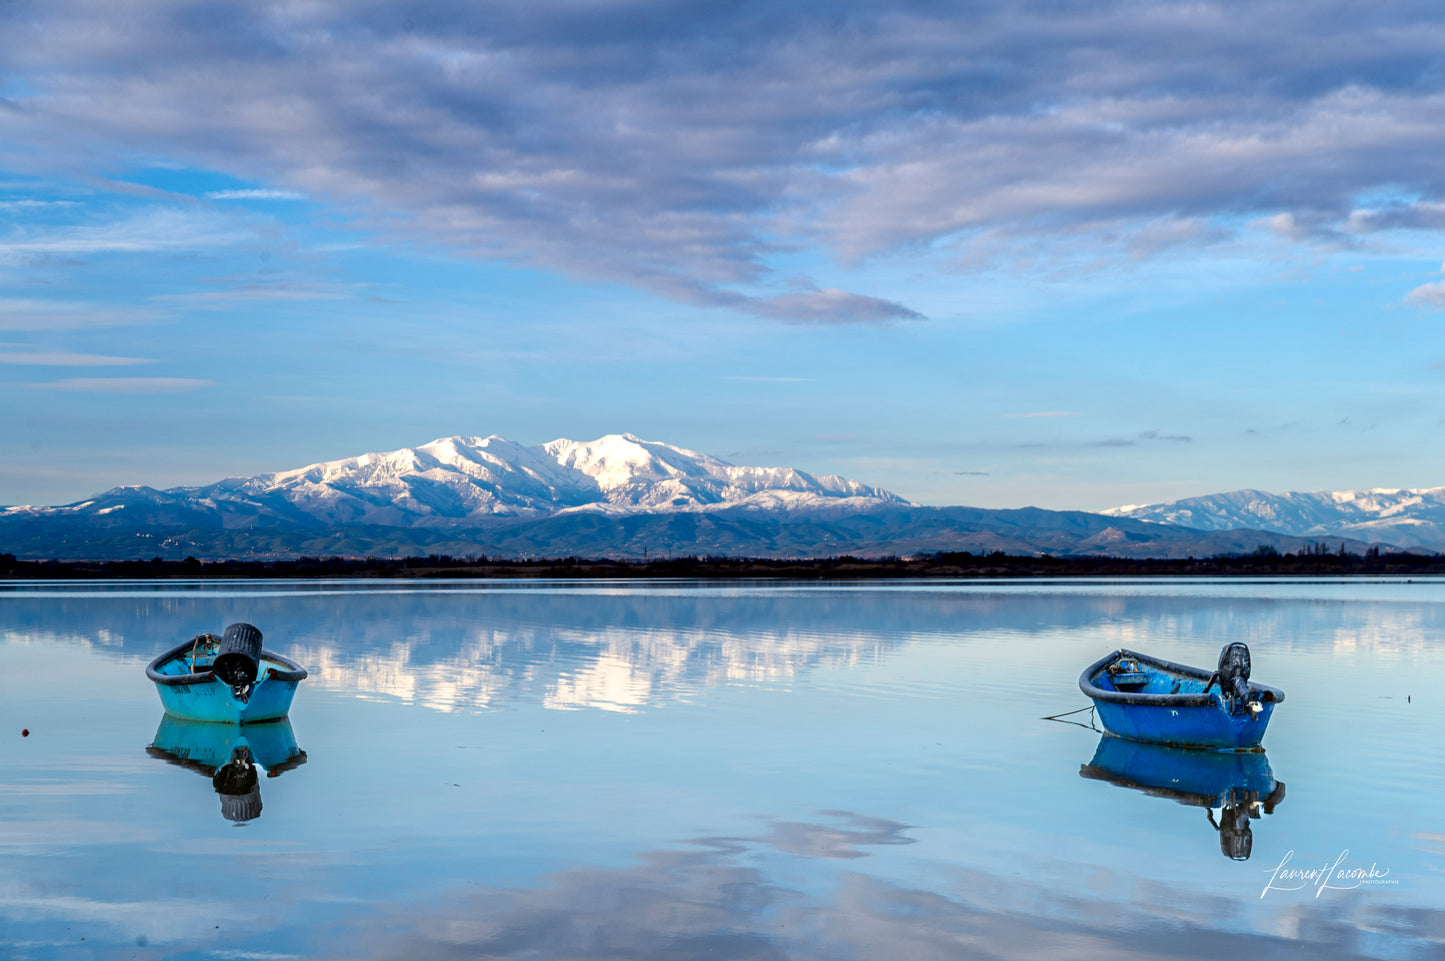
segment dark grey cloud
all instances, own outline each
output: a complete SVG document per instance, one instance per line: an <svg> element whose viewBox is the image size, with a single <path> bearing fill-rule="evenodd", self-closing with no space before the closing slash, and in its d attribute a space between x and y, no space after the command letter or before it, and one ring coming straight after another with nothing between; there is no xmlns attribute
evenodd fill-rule
<svg viewBox="0 0 1445 961"><path fill-rule="evenodd" d="M535 0L217 4L180 0L137 6L86 0L22 0L0 7L0 62L7 66L0 166L22 171L81 166L113 176L116 156L161 157L224 171L261 187L329 202L361 222L477 257L498 258L646 288L677 300L799 322L888 321L918 316L911 308L858 291L793 292L774 266L799 250L823 249L845 263L891 251L941 244L969 264L1016 245L1103 238L1131 257L1216 242L1253 218L1298 241L1342 243L1385 229L1440 230L1445 217L1445 19L1433 1L1262 0L913 3L743 3Z"/></svg>
<svg viewBox="0 0 1445 961"><path fill-rule="evenodd" d="M923 319L921 314L901 305L885 299L833 289L785 295L751 302L750 309L759 314L790 322L804 323L879 322Z"/></svg>

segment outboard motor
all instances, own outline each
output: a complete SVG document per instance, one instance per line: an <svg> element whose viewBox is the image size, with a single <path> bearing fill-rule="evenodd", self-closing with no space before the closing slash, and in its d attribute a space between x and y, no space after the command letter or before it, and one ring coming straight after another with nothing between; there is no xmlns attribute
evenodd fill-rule
<svg viewBox="0 0 1445 961"><path fill-rule="evenodd" d="M231 687L233 696L244 702L249 698L258 674L262 640L262 633L252 625L244 623L235 623L226 628L212 668L216 676Z"/></svg>
<svg viewBox="0 0 1445 961"><path fill-rule="evenodd" d="M1219 661L1217 675L1222 695L1232 700L1232 709L1237 710L1250 700L1252 696L1248 684L1251 669L1250 656L1247 646L1241 642L1234 642L1229 644L1222 650Z"/></svg>
<svg viewBox="0 0 1445 961"><path fill-rule="evenodd" d="M1247 698L1250 693L1250 649L1237 640L1231 645L1227 645L1220 653L1220 689L1231 698Z"/></svg>

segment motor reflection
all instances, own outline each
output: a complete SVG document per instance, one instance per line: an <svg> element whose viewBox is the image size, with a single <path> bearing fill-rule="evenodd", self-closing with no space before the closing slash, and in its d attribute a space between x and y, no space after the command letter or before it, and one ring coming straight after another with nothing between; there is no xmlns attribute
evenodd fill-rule
<svg viewBox="0 0 1445 961"><path fill-rule="evenodd" d="M1191 750L1133 741L1104 734L1091 761L1081 766L1080 777L1104 781L1206 810L1207 821L1217 833L1222 854L1234 860L1247 860L1251 855L1253 839L1251 821L1273 813L1285 796L1285 784L1275 778L1265 754Z"/></svg>
<svg viewBox="0 0 1445 961"><path fill-rule="evenodd" d="M270 779L305 763L308 755L297 746L289 719L239 725L209 723L178 719L168 714L163 716L152 743L146 750L150 756L193 770L209 778L220 800L222 817L232 822L245 823L260 816L262 809L259 769Z"/></svg>

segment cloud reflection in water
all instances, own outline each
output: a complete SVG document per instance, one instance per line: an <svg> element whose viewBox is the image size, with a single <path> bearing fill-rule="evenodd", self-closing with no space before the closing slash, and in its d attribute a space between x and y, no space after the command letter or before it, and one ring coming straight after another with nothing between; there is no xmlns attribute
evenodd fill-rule
<svg viewBox="0 0 1445 961"><path fill-rule="evenodd" d="M1415 908L1405 917L1398 908L1366 902L1292 903L1276 914L1253 919L1219 903L1183 910L1194 899L1187 888L1149 892L1137 906L1068 889L1051 889L1029 879L960 872L942 889L924 889L855 870L841 871L817 894L782 882L779 876L795 873L758 867L762 849L772 847L796 859L865 859L872 847L910 844L905 825L845 812L824 812L844 824L775 822L758 838L700 838L691 850L645 851L626 869L581 868L559 872L535 888L470 891L382 912L347 940L346 957L431 961L470 958L570 959L577 961L717 959L905 959L920 961L966 958L1215 959L1222 957L1277 958L1436 957L1445 941L1445 911ZM1160 897L1182 906L1174 915L1157 911Z"/></svg>

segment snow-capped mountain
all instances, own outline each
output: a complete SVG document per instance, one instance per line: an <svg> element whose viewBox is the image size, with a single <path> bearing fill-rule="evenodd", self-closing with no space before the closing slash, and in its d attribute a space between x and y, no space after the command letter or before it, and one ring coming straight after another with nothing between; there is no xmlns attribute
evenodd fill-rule
<svg viewBox="0 0 1445 961"><path fill-rule="evenodd" d="M738 467L704 454L622 433L586 443L563 439L528 447L497 437L445 437L417 447L314 464L297 469L221 481L211 485L160 491L145 487L119 487L86 501L60 507L15 507L0 511L0 518L69 516L89 519L103 526L147 524L235 528L277 524L313 526L364 524L404 527L456 525L501 517L541 517L569 511L620 513L696 512L728 508L786 511L830 508L855 510L909 502L887 491L833 475L817 476L788 468Z"/></svg>
<svg viewBox="0 0 1445 961"><path fill-rule="evenodd" d="M1128 505L1100 512L1104 514L1207 530L1258 529L1298 536L1327 538L1346 537L1373 543L1386 543L1405 548L1445 549L1445 487L1417 489L1389 489L1272 493L1249 489L1147 505Z"/></svg>
<svg viewBox="0 0 1445 961"><path fill-rule="evenodd" d="M375 453L196 487L119 487L69 506L0 508L0 552L35 558L146 558L190 554L206 559L287 557L300 555L401 556L435 553L516 557L720 555L760 557L867 555L955 551L1146 557L1204 557L1273 547L1284 552L1306 549L1310 541L1269 530L1327 531L1333 547L1340 529L1312 516L1282 521L1284 506L1261 507L1272 495L1241 491L1232 517L1222 503L1210 513L1203 498L1154 507L1117 509L1114 516L1024 508L919 507L885 490L835 476L814 475L788 468L736 466L705 454L620 433L585 443L563 439L529 447L498 437L451 437L391 452ZM1445 513L1444 489L1425 492L1370 492L1378 501L1385 493L1417 495ZM1358 536L1405 544L1393 529L1376 526ZM1395 523L1409 521L1407 497L1397 503ZM1364 550L1358 538L1347 538L1351 551ZM1382 500L1369 517L1388 515ZM1162 510L1194 510L1168 517Z"/></svg>

